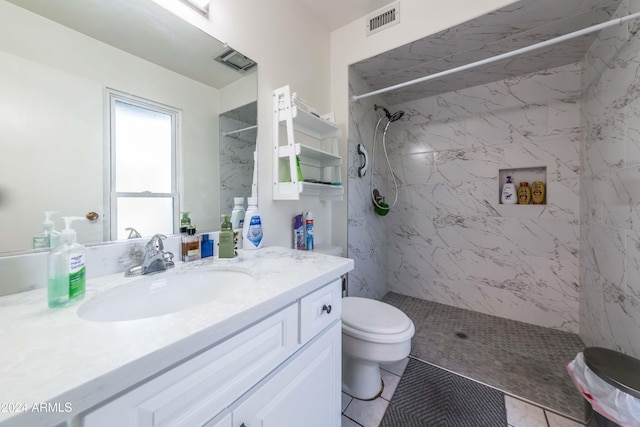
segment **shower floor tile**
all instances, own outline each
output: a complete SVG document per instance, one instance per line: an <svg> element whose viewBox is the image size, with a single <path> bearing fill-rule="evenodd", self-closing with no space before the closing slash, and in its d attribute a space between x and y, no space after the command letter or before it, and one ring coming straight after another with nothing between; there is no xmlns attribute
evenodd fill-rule
<svg viewBox="0 0 640 427"><path fill-rule="evenodd" d="M417 328L412 343L411 355L417 358L497 388L509 394L583 423L586 417L585 403L564 367L586 346L577 335L467 310L389 292L382 300L406 312Z"/></svg>

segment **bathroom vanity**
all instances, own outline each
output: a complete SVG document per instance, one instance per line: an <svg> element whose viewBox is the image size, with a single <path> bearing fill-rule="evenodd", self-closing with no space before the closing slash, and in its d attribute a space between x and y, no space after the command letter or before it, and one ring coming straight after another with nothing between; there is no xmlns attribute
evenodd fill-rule
<svg viewBox="0 0 640 427"><path fill-rule="evenodd" d="M77 313L105 295L133 286L139 278L125 278L120 274L88 280L85 302L57 310L47 309L45 288L0 298L0 405L0 426L185 426L248 427L260 425L295 426L339 426L341 422L341 333L340 320L342 287L340 276L353 269L353 260L268 246L258 251L241 252L240 262L223 266L210 259L178 265L174 270L153 275L162 281L162 274L187 275L194 271L233 270L252 274L252 288L240 287L237 292L228 292L193 307L170 313L135 320L95 321L82 319Z"/></svg>

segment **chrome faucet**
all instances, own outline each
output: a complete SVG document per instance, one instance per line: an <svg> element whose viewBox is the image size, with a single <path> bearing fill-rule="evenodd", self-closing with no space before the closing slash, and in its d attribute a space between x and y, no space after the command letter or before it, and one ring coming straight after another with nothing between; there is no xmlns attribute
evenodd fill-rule
<svg viewBox="0 0 640 427"><path fill-rule="evenodd" d="M157 234L152 237L150 241L145 244L145 250L142 262L140 265L132 266L125 270L125 277L147 274L166 270L175 266L173 259L174 255L170 252L164 250L163 240L167 237L161 234Z"/></svg>

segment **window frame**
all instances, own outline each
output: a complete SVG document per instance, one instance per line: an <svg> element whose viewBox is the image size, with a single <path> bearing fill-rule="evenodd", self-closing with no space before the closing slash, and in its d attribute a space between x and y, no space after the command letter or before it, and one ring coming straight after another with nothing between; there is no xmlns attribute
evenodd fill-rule
<svg viewBox="0 0 640 427"><path fill-rule="evenodd" d="M179 218L179 206L180 200L178 188L179 162L182 111L180 109L111 88L106 88L105 93L106 106L105 111L106 115L105 162L105 192L108 196L105 200L105 208L104 212L108 212L109 218L105 218L105 228L104 232L105 240L118 240L117 232L118 220L117 216L118 204L118 199L123 197L132 198L172 198L172 214L173 218L172 231L175 235L178 226ZM116 131L115 114L116 102L121 102L169 115L171 119L171 193L159 193L147 191L141 192L116 192L116 148L115 139Z"/></svg>

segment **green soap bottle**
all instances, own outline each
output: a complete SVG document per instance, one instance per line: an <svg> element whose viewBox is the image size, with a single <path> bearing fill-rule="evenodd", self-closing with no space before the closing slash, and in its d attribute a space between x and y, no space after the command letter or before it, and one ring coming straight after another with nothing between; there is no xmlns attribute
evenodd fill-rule
<svg viewBox="0 0 640 427"><path fill-rule="evenodd" d="M85 248L76 242L76 232L70 227L73 220L85 220L81 217L63 217L65 224L65 229L59 235L59 245L49 253L48 262L48 307L53 308L65 306L75 300L81 299L85 293L86 276L85 257Z"/></svg>
<svg viewBox="0 0 640 427"><path fill-rule="evenodd" d="M219 247L218 254L219 258L235 258L235 251L234 234L230 220L230 216L226 214L222 216L222 220L221 229L219 235Z"/></svg>

